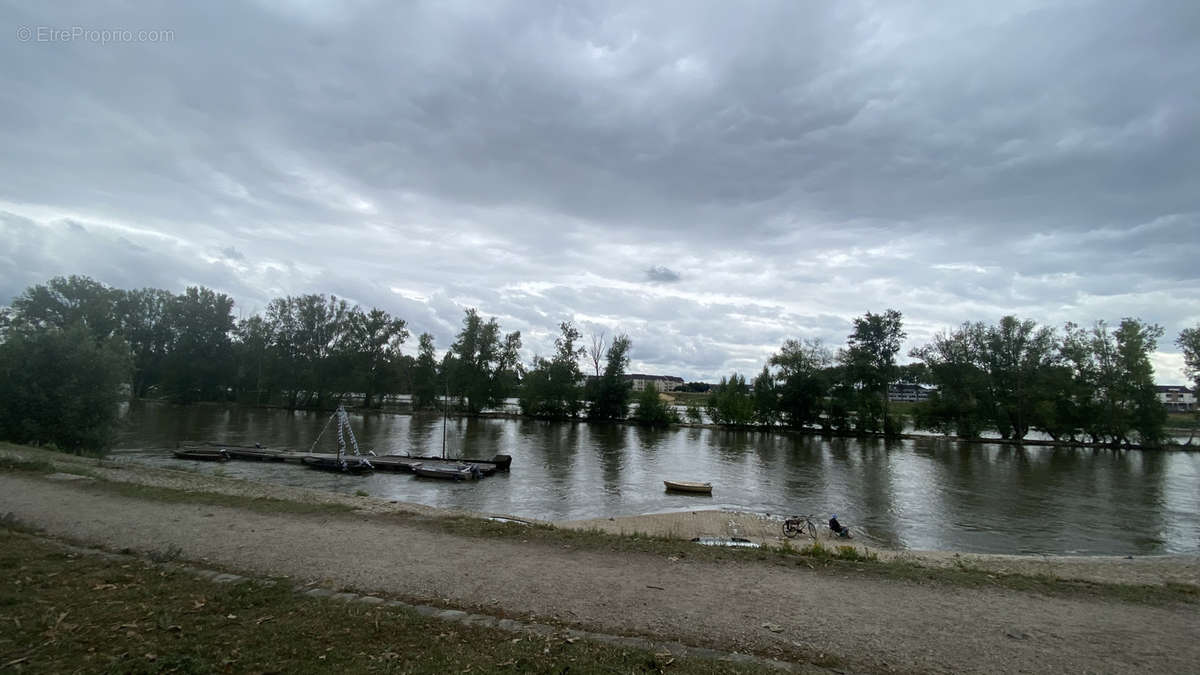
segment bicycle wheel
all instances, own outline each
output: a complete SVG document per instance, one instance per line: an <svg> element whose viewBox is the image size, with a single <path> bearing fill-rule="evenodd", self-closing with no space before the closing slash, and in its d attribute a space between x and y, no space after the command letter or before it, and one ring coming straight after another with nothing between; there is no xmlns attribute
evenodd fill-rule
<svg viewBox="0 0 1200 675"><path fill-rule="evenodd" d="M811 521L806 521L803 528L808 537L814 540L818 539L818 531L816 525Z"/></svg>
<svg viewBox="0 0 1200 675"><path fill-rule="evenodd" d="M789 538L793 538L802 533L803 525L795 520L792 519L788 519L784 521L782 528L784 535Z"/></svg>

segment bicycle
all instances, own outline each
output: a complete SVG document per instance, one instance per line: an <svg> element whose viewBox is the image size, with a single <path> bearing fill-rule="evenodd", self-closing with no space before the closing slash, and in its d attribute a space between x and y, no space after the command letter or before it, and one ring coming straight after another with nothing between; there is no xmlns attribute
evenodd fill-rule
<svg viewBox="0 0 1200 675"><path fill-rule="evenodd" d="M782 525L782 530L785 537L793 538L799 535L804 534L815 541L818 537L818 530L816 524L811 520L811 516L795 516L785 519Z"/></svg>

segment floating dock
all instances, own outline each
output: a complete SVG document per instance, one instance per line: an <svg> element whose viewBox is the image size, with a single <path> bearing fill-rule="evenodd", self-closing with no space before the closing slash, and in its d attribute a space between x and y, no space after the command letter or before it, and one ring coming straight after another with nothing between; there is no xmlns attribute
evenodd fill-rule
<svg viewBox="0 0 1200 675"><path fill-rule="evenodd" d="M376 471L413 472L415 466L419 464L427 468L441 468L450 469L467 465L474 465L482 475L488 476L500 471L508 471L511 464L511 455L497 455L491 460L463 459L445 459L438 457L424 457L392 454L380 456L359 456L369 461ZM180 445L181 450L192 448L212 449L207 454L223 451L225 456L232 460L263 461L305 463L305 457L310 458L309 462L335 459L336 453L307 453L268 449L258 446L227 445L211 442Z"/></svg>

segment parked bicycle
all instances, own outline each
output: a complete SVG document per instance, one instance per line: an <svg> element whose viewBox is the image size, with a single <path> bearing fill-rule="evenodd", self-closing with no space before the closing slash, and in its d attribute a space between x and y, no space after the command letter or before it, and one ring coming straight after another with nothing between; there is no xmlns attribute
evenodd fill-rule
<svg viewBox="0 0 1200 675"><path fill-rule="evenodd" d="M818 538L818 532L816 524L811 520L812 516L806 515L802 516L795 516L785 519L782 526L782 530L785 537L794 538L802 534L814 540Z"/></svg>

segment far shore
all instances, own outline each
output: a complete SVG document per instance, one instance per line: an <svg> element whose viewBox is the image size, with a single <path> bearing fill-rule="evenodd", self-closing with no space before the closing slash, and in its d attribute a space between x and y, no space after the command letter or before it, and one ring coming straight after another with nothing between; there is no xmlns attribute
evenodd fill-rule
<svg viewBox="0 0 1200 675"><path fill-rule="evenodd" d="M807 428L748 426L725 426L708 423L680 422L665 428L690 428L723 431L743 431L765 433L881 441L914 440L933 440L972 444L991 444L1015 447L1044 447L1113 450L1200 452L1200 443L1170 441L1160 446L1145 446L1134 443L1117 444L1076 440L1023 439L1019 440L987 437L967 438L952 435L905 433L889 436L882 433L865 433ZM562 423L615 424L637 426L632 420L590 422L586 419L552 419L533 417L507 411L484 411L474 415L452 410L448 416L454 418L506 419ZM204 405L270 409L297 412L328 412L332 411L304 408L290 409L276 404L252 404L233 402L199 402L188 404L177 404L157 399L137 399L143 403L170 405ZM349 411L362 414L429 415L442 413L436 411L416 411L399 407L367 408L348 406ZM1192 430L1184 428L1167 428L1167 433L1188 433Z"/></svg>

